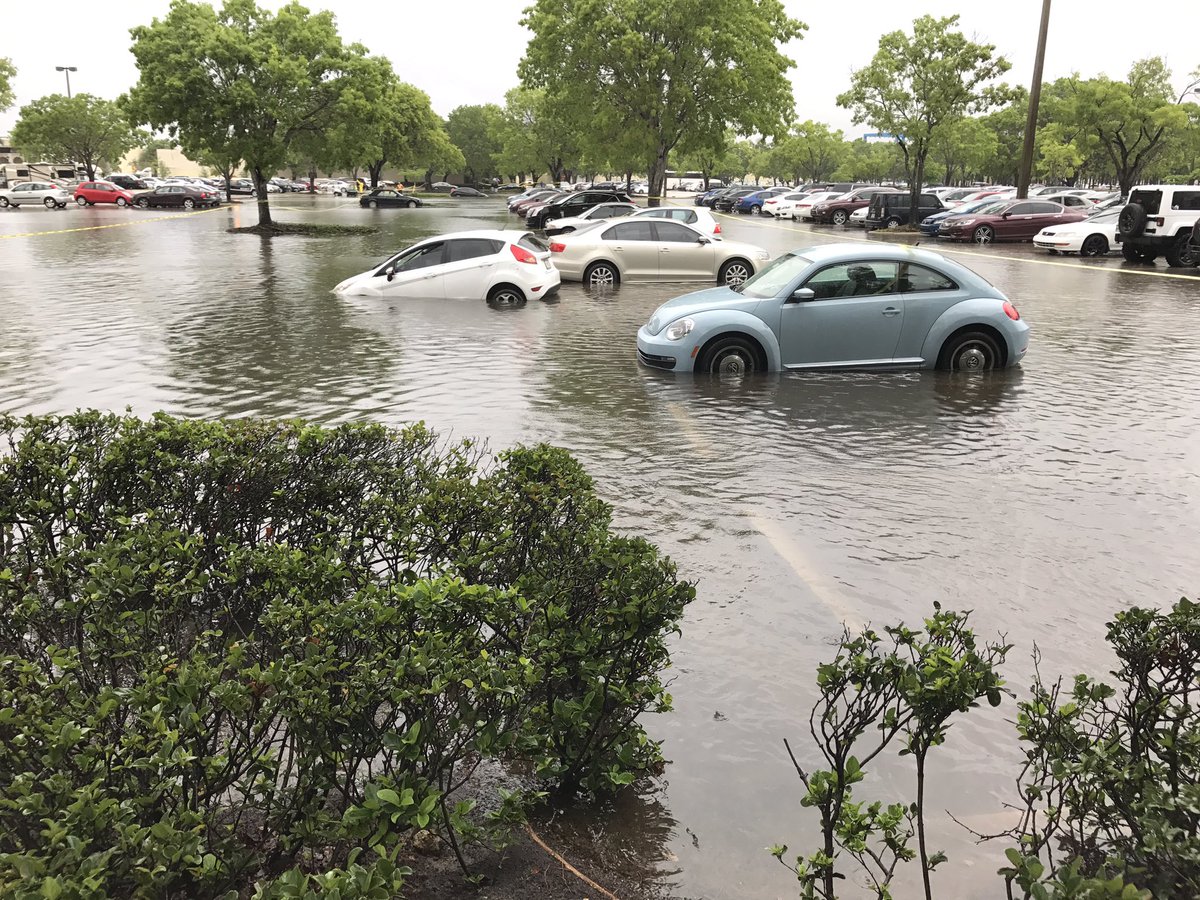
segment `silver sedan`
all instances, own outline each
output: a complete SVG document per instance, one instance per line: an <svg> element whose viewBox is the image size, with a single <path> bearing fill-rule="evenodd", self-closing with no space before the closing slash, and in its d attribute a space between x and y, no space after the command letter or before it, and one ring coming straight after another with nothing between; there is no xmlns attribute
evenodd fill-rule
<svg viewBox="0 0 1200 900"><path fill-rule="evenodd" d="M581 281L592 286L612 286L625 280L670 282L707 281L731 286L743 283L768 262L770 257L766 249L750 244L722 240L683 223L637 216L599 224L554 238L550 246L554 263L565 281Z"/></svg>

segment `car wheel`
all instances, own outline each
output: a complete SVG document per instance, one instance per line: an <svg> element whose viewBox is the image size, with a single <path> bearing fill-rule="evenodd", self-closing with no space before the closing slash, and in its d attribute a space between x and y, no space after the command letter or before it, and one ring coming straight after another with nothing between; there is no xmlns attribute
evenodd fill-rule
<svg viewBox="0 0 1200 900"><path fill-rule="evenodd" d="M517 289L504 284L492 289L487 298L487 303L495 309L513 309L525 306L527 301L523 293Z"/></svg>
<svg viewBox="0 0 1200 900"><path fill-rule="evenodd" d="M762 206L751 206L750 213L756 215L762 215Z"/></svg>
<svg viewBox="0 0 1200 900"><path fill-rule="evenodd" d="M10 204L10 200L6 197L0 197L0 208L7 208Z"/></svg>
<svg viewBox="0 0 1200 900"><path fill-rule="evenodd" d="M1118 218L1118 232L1124 237L1137 237L1143 233L1147 217L1147 212L1141 204L1130 203L1123 208Z"/></svg>
<svg viewBox="0 0 1200 900"><path fill-rule="evenodd" d="M973 242L980 245L988 245L994 241L995 233L991 227L986 225L981 225L976 228L972 235Z"/></svg>
<svg viewBox="0 0 1200 900"><path fill-rule="evenodd" d="M150 205L149 201L146 199L139 199L135 201L135 205L142 209L148 209Z"/></svg>
<svg viewBox="0 0 1200 900"><path fill-rule="evenodd" d="M372 200L367 203L368 208L372 209L376 209L378 206L377 201Z"/></svg>
<svg viewBox="0 0 1200 900"><path fill-rule="evenodd" d="M1190 234L1182 234L1177 237L1175 242L1166 250L1164 256L1169 267L1193 267L1199 261L1197 252L1190 247Z"/></svg>
<svg viewBox="0 0 1200 900"><path fill-rule="evenodd" d="M758 350L749 339L739 336L730 335L719 339L706 349L696 370L703 374L738 376L754 374L765 369L760 363Z"/></svg>
<svg viewBox="0 0 1200 900"><path fill-rule="evenodd" d="M116 205L122 208L127 206L128 202L123 198L118 198L116 201Z"/></svg>
<svg viewBox="0 0 1200 900"><path fill-rule="evenodd" d="M182 205L184 209L189 210L194 209L196 203L190 198L184 198Z"/></svg>
<svg viewBox="0 0 1200 900"><path fill-rule="evenodd" d="M728 286L740 285L753 275L753 267L743 259L732 259L723 264L718 275L718 283Z"/></svg>
<svg viewBox="0 0 1200 900"><path fill-rule="evenodd" d="M1107 238L1101 234L1094 234L1089 236L1083 241L1080 251L1080 256L1092 257L1106 255L1109 251L1109 244Z"/></svg>
<svg viewBox="0 0 1200 900"><path fill-rule="evenodd" d="M589 265L584 273L583 280L586 285L594 287L610 287L618 285L620 281L620 275L616 267L606 262L600 262Z"/></svg>
<svg viewBox="0 0 1200 900"><path fill-rule="evenodd" d="M77 197L76 200L77 205L81 207L85 207L89 205L87 200L83 197Z"/></svg>
<svg viewBox="0 0 1200 900"><path fill-rule="evenodd" d="M55 200L51 197L47 197L44 201L44 206L48 209L54 209L57 204Z"/></svg>
<svg viewBox="0 0 1200 900"><path fill-rule="evenodd" d="M938 367L952 371L969 371L973 372L986 371L996 368L1001 360L1000 350L995 340L990 334L980 331L968 331L954 336L944 345Z"/></svg>
<svg viewBox="0 0 1200 900"><path fill-rule="evenodd" d="M902 222L898 217L893 216L888 218L885 223L885 226L889 229L894 229L901 226Z"/></svg>
<svg viewBox="0 0 1200 900"><path fill-rule="evenodd" d="M832 212L832 222L836 225L845 225L849 217L848 213L845 210L839 209Z"/></svg>
<svg viewBox="0 0 1200 900"><path fill-rule="evenodd" d="M568 234L574 232L575 228L571 226L568 226L561 229L557 234Z"/></svg>

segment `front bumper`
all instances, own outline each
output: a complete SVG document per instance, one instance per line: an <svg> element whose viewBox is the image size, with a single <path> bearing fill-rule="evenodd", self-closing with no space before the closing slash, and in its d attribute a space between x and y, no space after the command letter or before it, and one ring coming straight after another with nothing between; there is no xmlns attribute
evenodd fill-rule
<svg viewBox="0 0 1200 900"><path fill-rule="evenodd" d="M654 336L648 332L646 326L642 326L637 333L637 350L639 362L649 367L678 372L692 372L694 367L693 350L699 347L687 339L676 341L667 340L662 333Z"/></svg>

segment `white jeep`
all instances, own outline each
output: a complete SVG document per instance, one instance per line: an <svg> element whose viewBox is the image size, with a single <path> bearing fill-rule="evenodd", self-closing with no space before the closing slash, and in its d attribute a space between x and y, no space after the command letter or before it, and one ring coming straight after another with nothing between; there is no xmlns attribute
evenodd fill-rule
<svg viewBox="0 0 1200 900"><path fill-rule="evenodd" d="M1189 242L1193 227L1200 216L1200 185L1144 185L1136 188L1130 194L1129 201L1119 214L1116 240L1120 244L1124 258L1132 262L1152 262L1161 254L1171 267L1186 267L1200 264L1200 257Z"/></svg>

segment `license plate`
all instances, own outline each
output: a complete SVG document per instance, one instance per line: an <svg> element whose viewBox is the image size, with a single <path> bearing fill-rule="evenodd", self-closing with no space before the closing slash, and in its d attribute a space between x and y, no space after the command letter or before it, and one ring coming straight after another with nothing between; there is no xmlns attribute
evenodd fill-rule
<svg viewBox="0 0 1200 900"><path fill-rule="evenodd" d="M549 259L544 259L543 261L544 267L548 270L552 268L552 267L551 263Z"/></svg>

